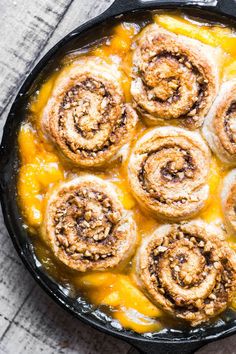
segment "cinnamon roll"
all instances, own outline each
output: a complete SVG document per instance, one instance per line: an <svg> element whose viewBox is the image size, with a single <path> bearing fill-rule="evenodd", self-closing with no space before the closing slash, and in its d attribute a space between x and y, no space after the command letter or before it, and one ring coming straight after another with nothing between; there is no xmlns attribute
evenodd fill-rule
<svg viewBox="0 0 236 354"><path fill-rule="evenodd" d="M134 51L133 60L133 78L131 91L135 104L137 108L149 124L156 125L159 119L163 120L176 119L186 126L193 129L200 127L213 102L218 89L218 71L216 62L213 58L218 58L216 50L211 47L189 38L172 33L160 27L156 24L148 26L141 34L137 41L137 47Z"/></svg>
<svg viewBox="0 0 236 354"><path fill-rule="evenodd" d="M97 177L89 176L83 176L62 184L49 197L46 209L43 230L43 235L44 239L51 248L56 257L62 262L72 269L83 272L89 270L102 270L116 266L122 266L130 257L134 251L136 240L136 227L131 214L125 211L120 203L112 185L104 181Z"/></svg>
<svg viewBox="0 0 236 354"><path fill-rule="evenodd" d="M195 326L207 321L224 311L232 299L233 294L236 289L236 260L235 253L230 249L221 232L218 228L206 224L200 221L194 221L189 223L166 225L162 226L157 229L152 236L144 240L138 252L137 263L137 278L143 289L154 303L166 311L171 315L189 322L191 326Z"/></svg>
<svg viewBox="0 0 236 354"><path fill-rule="evenodd" d="M211 148L220 159L224 162L232 164L236 164L236 80L232 80L223 84L219 93L204 123L203 129L203 133L209 144Z"/></svg>
<svg viewBox="0 0 236 354"><path fill-rule="evenodd" d="M162 127L153 129L144 135L137 143L131 155L129 163L129 179L132 191L137 200L144 209L151 211L154 217L175 221L188 218L198 213L204 206L209 194L209 188L207 184L207 179L209 170L210 154L209 149L199 133L195 132L190 132L180 128L170 126L168 127Z"/></svg>
<svg viewBox="0 0 236 354"><path fill-rule="evenodd" d="M44 111L42 122L43 131L47 134L66 158L76 165L87 167L94 167L103 165L114 157L118 151L129 139L133 131L137 121L137 115L130 104L125 103L125 99L124 94L121 88L121 74L115 65L109 65L98 58L90 57L79 60L70 69L65 70L57 80L50 99Z"/></svg>
<svg viewBox="0 0 236 354"><path fill-rule="evenodd" d="M234 169L225 177L221 194L222 206L227 228L229 232L235 234L236 232L236 169Z"/></svg>

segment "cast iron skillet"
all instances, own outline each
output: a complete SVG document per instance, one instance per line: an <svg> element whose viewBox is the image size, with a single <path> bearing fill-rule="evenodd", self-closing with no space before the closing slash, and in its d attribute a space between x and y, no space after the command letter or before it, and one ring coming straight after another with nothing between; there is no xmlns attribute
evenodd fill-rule
<svg viewBox="0 0 236 354"><path fill-rule="evenodd" d="M236 319L226 317L226 321L211 326L190 330L185 329L181 331L173 330L168 330L155 334L151 337L145 337L127 330L119 330L113 326L110 319L98 313L92 313L85 301L72 299L64 292L62 287L46 274L35 257L31 242L23 225L20 211L17 205L16 188L16 183L18 163L17 146L17 136L20 125L24 117L26 103L31 93L35 91L37 84L53 68L62 55L74 48L80 48L85 45L92 42L97 38L109 34L109 28L122 19L132 18L133 12L137 12L137 16L144 16L144 11L155 9L183 9L191 12L197 16L206 17L236 25L236 0L174 0L170 1L160 0L147 1L143 0L115 0L111 7L101 15L76 29L65 37L49 51L28 76L20 90L11 109L4 129L2 142L0 150L0 189L1 201L5 223L17 251L28 270L45 291L58 303L65 309L79 319L92 326L102 331L122 339L131 344L142 353L177 353L185 354L191 353L207 343L230 335L236 332Z"/></svg>

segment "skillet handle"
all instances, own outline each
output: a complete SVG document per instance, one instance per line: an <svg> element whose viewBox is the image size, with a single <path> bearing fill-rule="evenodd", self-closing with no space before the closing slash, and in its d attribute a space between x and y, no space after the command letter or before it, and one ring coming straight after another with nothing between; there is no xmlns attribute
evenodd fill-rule
<svg viewBox="0 0 236 354"><path fill-rule="evenodd" d="M189 7L193 6L194 7L206 7L210 9L215 9L219 13L223 15L227 15L236 18L236 0L130 0L126 1L122 0L115 0L106 12L110 16L122 14L124 12L141 9L150 8L157 8L165 5L166 8L172 8L188 6Z"/></svg>
<svg viewBox="0 0 236 354"><path fill-rule="evenodd" d="M199 349L205 345L206 343L199 342L195 343L171 343L145 343L145 344L133 341L132 343L133 347L129 350L128 354L178 354L193 354Z"/></svg>
<svg viewBox="0 0 236 354"><path fill-rule="evenodd" d="M236 15L236 0L218 0L216 7L219 12L226 15L231 15L229 16L235 17Z"/></svg>
<svg viewBox="0 0 236 354"><path fill-rule="evenodd" d="M223 7L230 9L231 6L231 14L232 12L232 6L236 7L235 0L130 0L126 1L122 0L114 0L113 4L105 12L110 16L118 15L123 13L129 11L148 8L156 8L164 6L167 8L173 8L186 6L191 7L191 6L196 7L203 7L203 6L211 8L212 7L220 8L221 5L223 13Z"/></svg>

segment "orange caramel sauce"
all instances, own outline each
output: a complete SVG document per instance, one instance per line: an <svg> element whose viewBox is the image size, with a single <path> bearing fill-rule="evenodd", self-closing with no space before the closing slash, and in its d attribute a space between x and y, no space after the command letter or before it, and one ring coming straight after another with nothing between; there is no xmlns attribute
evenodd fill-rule
<svg viewBox="0 0 236 354"><path fill-rule="evenodd" d="M56 261L50 251L43 243L40 237L40 230L43 220L48 191L56 184L71 176L79 175L85 172L77 168L71 168L63 161L51 143L47 141L40 127L40 122L44 109L51 94L60 70L66 70L71 64L70 60L65 60L65 66L53 73L32 98L29 104L29 113L26 121L21 127L18 138L21 165L18 180L18 191L19 201L26 225L29 229L34 240L36 254L47 271L60 282L64 284L74 291L76 295L82 294L97 307L104 306L114 319L118 320L123 327L140 333L155 332L163 328L165 316L162 311L152 304L146 296L139 289L136 283L134 274L135 262L131 262L124 271L92 272L82 274L70 271ZM219 68L223 82L236 76L236 37L231 29L220 25L209 25L188 19L183 15L160 14L154 16L154 21L168 30L196 39L206 44L219 48L220 52ZM122 164L117 162L102 170L91 172L113 183L116 187L119 198L125 209L133 211L138 230L138 244L145 237L151 234L160 223L142 212L132 194L127 179L127 166L129 154L138 137L148 128L140 120L132 140L127 148L127 155ZM126 101L131 101L130 86L131 82L132 42L140 30L139 24L131 23L122 23L114 28L110 39L90 50L89 54L97 56L104 60L117 63L122 73L121 79ZM228 171L227 167L214 156L212 157L209 179L210 196L206 208L197 216L209 223L221 221L223 217L221 208L220 193L222 180ZM228 240L231 246L236 250L236 237L231 236ZM232 305L236 310L236 296ZM163 121L162 125L168 125L172 123Z"/></svg>

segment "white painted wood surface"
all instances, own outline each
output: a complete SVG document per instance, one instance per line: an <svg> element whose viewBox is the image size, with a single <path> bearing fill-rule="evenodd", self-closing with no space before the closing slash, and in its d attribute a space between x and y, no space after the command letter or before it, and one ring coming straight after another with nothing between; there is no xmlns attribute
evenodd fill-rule
<svg viewBox="0 0 236 354"><path fill-rule="evenodd" d="M2 217L0 214L0 233L1 237L0 258L0 354L37 354L41 353L54 354L60 353L72 354L76 353L85 354L121 354L128 353L130 346L125 343L97 331L81 323L68 314L52 301L37 285L25 269L15 252L3 223ZM12 102L20 86L28 72L32 69L42 55L54 44L69 31L105 10L111 4L113 0L0 0L0 117L0 132L1 132ZM198 354L231 354L236 353L236 335L221 342L212 344L202 349Z"/></svg>

